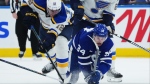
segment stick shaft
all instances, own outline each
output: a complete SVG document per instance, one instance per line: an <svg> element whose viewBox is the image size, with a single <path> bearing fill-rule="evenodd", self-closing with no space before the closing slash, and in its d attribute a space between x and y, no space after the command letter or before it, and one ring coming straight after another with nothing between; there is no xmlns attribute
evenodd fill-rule
<svg viewBox="0 0 150 84"><path fill-rule="evenodd" d="M147 49L143 47L132 41L128 39L127 39L124 37L117 34L112 34L114 35L125 40L130 43L137 47L138 47L150 53L150 50Z"/></svg>
<svg viewBox="0 0 150 84"><path fill-rule="evenodd" d="M63 82L59 79L55 79L57 78L51 77L46 75L36 71L25 67L23 66L21 66L17 64L11 62L1 59L0 60L1 61L8 64L18 67L31 72L38 74L43 76L48 77L52 79L56 80L60 82Z"/></svg>
<svg viewBox="0 0 150 84"><path fill-rule="evenodd" d="M89 36L95 45L96 49L96 54L95 52L96 56L96 57L94 61L94 70L92 71L96 71L97 63L99 55L99 48L95 41L93 40L94 39Z"/></svg>
<svg viewBox="0 0 150 84"><path fill-rule="evenodd" d="M54 67L54 68L56 71L61 80L64 82L64 80L60 74L60 73L52 60L49 55L46 49L45 48L46 54ZM41 40L39 36L35 30L33 26L31 26L31 29L40 43L42 47L43 42Z"/></svg>
<svg viewBox="0 0 150 84"><path fill-rule="evenodd" d="M123 39L137 47L142 49L150 53L150 50L147 49L143 47L132 41L122 36L117 34L112 34L114 35L122 39ZM88 19L88 20L84 18L82 19L85 20L95 25L97 24L92 21Z"/></svg>

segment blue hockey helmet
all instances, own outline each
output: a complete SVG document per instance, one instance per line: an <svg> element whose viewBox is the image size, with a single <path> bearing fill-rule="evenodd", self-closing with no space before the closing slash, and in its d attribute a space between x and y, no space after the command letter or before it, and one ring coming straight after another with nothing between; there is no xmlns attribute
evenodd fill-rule
<svg viewBox="0 0 150 84"><path fill-rule="evenodd" d="M95 28L94 26L93 33L94 31L94 35L102 37L106 37L108 35L108 31L105 25L103 24L97 24Z"/></svg>

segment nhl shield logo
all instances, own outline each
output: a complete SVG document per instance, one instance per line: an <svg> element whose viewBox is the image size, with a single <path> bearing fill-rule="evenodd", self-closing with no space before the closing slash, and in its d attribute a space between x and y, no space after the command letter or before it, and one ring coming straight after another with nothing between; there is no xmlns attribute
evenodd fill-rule
<svg viewBox="0 0 150 84"><path fill-rule="evenodd" d="M56 2L53 2L53 5L56 5Z"/></svg>

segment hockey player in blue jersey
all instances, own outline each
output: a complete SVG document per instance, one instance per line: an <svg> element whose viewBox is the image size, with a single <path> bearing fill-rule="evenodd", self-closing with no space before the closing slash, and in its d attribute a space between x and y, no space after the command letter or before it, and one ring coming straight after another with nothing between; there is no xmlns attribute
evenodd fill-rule
<svg viewBox="0 0 150 84"><path fill-rule="evenodd" d="M106 25L108 30L109 30L109 38L110 36L112 40L116 40L112 37L114 36L110 33L114 33L115 32L115 28L113 23L113 19L115 16L115 12L117 9L117 7L119 0L70 0L70 3L71 7L74 11L74 18L72 19L74 23L73 22L74 26L73 36L80 30L85 27L89 26L93 27L93 24L92 24L87 21L82 19L83 17L92 21L96 23L101 23ZM114 46L114 49L112 49L112 65L110 70L108 71L107 76L107 81L112 82L121 82L122 80L123 75L120 73L118 73L115 69L116 52L116 48Z"/></svg>
<svg viewBox="0 0 150 84"><path fill-rule="evenodd" d="M70 41L69 46L69 64L70 62L68 73L71 79L70 79L69 83L74 84L76 83L79 77L79 73L82 72L85 78L84 78L87 83L90 84L99 84L99 81L108 70L110 69L112 60L111 50L113 46L114 45L112 41L108 36L108 31L105 25L103 24L97 24L96 27L92 28L85 28L78 32L72 40ZM96 58L96 52L98 52L99 52L98 54L98 58ZM100 48L98 50L98 51L96 47ZM96 67L96 70L94 70L94 67ZM95 64L96 62L96 66Z"/></svg>

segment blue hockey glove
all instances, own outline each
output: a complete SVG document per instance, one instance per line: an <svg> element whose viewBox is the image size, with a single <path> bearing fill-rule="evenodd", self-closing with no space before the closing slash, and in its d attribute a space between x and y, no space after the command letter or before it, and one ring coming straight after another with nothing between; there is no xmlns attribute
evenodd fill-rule
<svg viewBox="0 0 150 84"><path fill-rule="evenodd" d="M25 17L23 19L23 23L29 30L31 27L31 25L35 25L38 18L38 17L37 13L33 12L27 12L26 14L25 12Z"/></svg>
<svg viewBox="0 0 150 84"><path fill-rule="evenodd" d="M85 78L85 81L89 84L99 84L99 81L101 77L100 72L101 71L95 70L97 71L93 72Z"/></svg>
<svg viewBox="0 0 150 84"><path fill-rule="evenodd" d="M74 5L74 25L75 25L82 20L82 18L84 15L84 6L83 8L82 4L76 3Z"/></svg>
<svg viewBox="0 0 150 84"><path fill-rule="evenodd" d="M46 53L46 51L48 51L54 47L55 45L56 36L53 34L47 34L47 35L43 41L42 40L43 44L40 43L39 46L39 51L42 53Z"/></svg>

